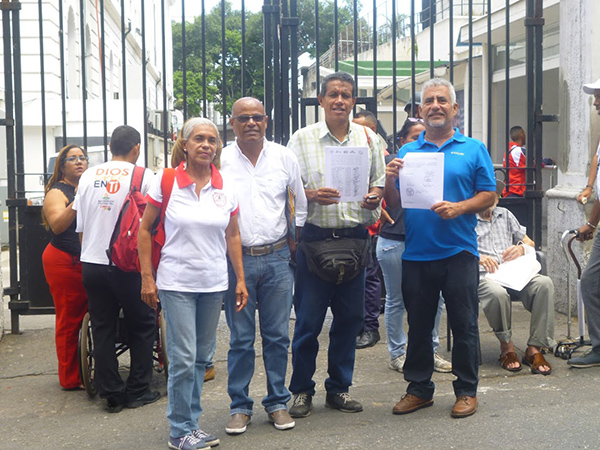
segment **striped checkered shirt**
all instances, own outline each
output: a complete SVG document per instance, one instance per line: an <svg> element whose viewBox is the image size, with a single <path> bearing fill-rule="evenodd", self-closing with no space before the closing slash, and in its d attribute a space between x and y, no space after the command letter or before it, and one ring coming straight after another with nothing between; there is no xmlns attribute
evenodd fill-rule
<svg viewBox="0 0 600 450"><path fill-rule="evenodd" d="M378 187L384 188L385 182L384 149L376 135L373 131L363 126L350 122L348 134L342 143L330 133L325 121L322 121L298 130L293 135L288 143L288 147L297 155L300 166L302 179L305 189L316 190L325 186L325 146L369 147L369 188ZM350 228L361 224L370 225L378 220L380 213L380 207L373 211L360 207L361 201L341 202L331 205L321 205L313 201L308 203L308 214L306 222L324 228Z"/></svg>
<svg viewBox="0 0 600 450"><path fill-rule="evenodd" d="M478 250L480 256L490 256L494 258L499 265L502 261L502 255L505 250L511 246L516 244L524 238L526 234L526 229L521 225L513 214L505 208L501 207L497 207L492 211L491 220L485 220L477 213L477 223L476 230L477 234ZM480 272L486 270L480 265Z"/></svg>

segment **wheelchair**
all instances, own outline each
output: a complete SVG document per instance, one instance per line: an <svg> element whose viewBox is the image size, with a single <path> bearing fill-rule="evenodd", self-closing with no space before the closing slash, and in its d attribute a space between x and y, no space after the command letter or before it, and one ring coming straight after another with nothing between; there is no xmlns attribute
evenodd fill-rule
<svg viewBox="0 0 600 450"><path fill-rule="evenodd" d="M94 347L91 322L89 312L84 317L79 335L78 350L80 377L85 390L90 398L95 398L97 391L95 384L95 370ZM166 351L166 323L164 319L164 314L159 305L156 311L156 317L157 323L153 348L153 369L158 373L164 373L166 379L168 376L168 359ZM123 311L121 309L119 316L117 327L117 333L115 341L115 351L118 358L129 350L126 325L123 315Z"/></svg>

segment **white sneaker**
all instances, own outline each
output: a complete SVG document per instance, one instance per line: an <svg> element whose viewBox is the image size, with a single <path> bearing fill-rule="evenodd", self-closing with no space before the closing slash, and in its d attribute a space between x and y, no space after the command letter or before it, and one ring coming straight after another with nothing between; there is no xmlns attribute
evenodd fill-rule
<svg viewBox="0 0 600 450"><path fill-rule="evenodd" d="M436 372L445 373L450 373L452 370L452 364L437 353L434 353L434 369Z"/></svg>
<svg viewBox="0 0 600 450"><path fill-rule="evenodd" d="M390 361L388 367L392 370L396 370L400 372L403 372L403 368L406 358L406 353L395 358Z"/></svg>

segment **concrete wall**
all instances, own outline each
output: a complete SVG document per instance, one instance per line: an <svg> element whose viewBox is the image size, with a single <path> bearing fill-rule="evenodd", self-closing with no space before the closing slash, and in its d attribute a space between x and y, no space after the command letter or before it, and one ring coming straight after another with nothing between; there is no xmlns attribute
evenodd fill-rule
<svg viewBox="0 0 600 450"><path fill-rule="evenodd" d="M569 295L574 299L576 294L575 281L577 277L569 265L560 244L560 235L566 230L579 227L584 224L592 207L591 202L584 207L576 202L576 195L586 184L590 158L595 150L600 132L600 119L591 106L592 97L583 93L582 85L600 78L600 59L591 56L600 54L600 45L597 34L593 26L600 14L600 6L596 0L582 0L560 2L560 40L558 88L558 98L560 119L557 139L558 143L558 185L547 192L548 204L548 263L549 275L554 281L556 293L556 309L565 312ZM591 246L590 242L584 244L574 243L573 247L579 260L585 263ZM567 282L567 274L571 272L571 287Z"/></svg>

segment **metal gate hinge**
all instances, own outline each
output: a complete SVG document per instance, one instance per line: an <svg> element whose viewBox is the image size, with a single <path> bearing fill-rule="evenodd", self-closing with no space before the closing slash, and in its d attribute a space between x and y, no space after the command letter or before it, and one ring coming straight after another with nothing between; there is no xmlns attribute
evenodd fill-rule
<svg viewBox="0 0 600 450"><path fill-rule="evenodd" d="M293 27L298 27L300 22L298 17L283 17L281 20L281 24L282 26Z"/></svg>
<svg viewBox="0 0 600 450"><path fill-rule="evenodd" d="M280 6L278 5L263 5L262 10L263 13L266 14L278 14L280 11Z"/></svg>
<svg viewBox="0 0 600 450"><path fill-rule="evenodd" d="M0 1L0 10L20 10L21 8L21 2L19 1L13 1L4 0Z"/></svg>
<svg viewBox="0 0 600 450"><path fill-rule="evenodd" d="M545 23L545 19L541 17L532 17L528 18L525 18L524 23L525 26L543 26Z"/></svg>

